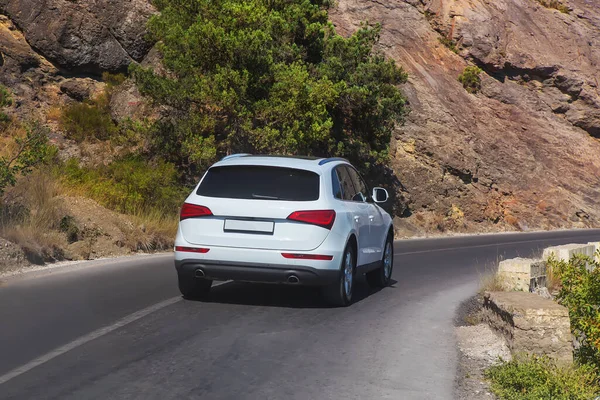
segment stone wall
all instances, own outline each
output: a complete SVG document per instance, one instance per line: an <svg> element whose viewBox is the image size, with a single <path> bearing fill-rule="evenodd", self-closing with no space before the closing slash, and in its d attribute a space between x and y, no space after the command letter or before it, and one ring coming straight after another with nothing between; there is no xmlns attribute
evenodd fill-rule
<svg viewBox="0 0 600 400"><path fill-rule="evenodd" d="M484 296L484 307L483 318L493 329L501 334L507 341L512 354L527 353L531 354L546 355L561 362L572 363L573 359L572 339L568 309L551 300L543 298L533 293L521 292L486 292Z"/></svg>

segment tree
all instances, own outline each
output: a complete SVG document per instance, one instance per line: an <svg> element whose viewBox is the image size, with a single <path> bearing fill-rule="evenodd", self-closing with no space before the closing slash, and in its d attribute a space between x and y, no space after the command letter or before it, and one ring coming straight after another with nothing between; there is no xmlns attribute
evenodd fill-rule
<svg viewBox="0 0 600 400"><path fill-rule="evenodd" d="M47 129L42 127L39 123L34 123L24 129L26 129L26 137L15 137L15 149L10 157L0 157L0 195L3 194L6 187L14 185L18 176L30 173L35 166L45 161L52 154L52 148L48 146Z"/></svg>
<svg viewBox="0 0 600 400"><path fill-rule="evenodd" d="M238 152L293 154L324 156L335 155L347 157L366 169L387 160L390 137L395 124L402 121L406 112L406 102L397 85L406 81L407 75L393 61L385 59L375 48L379 40L380 26L364 24L348 39L337 34L328 19L325 0L156 0L155 4L160 12L149 21L149 33L158 44L166 74L136 65L131 65L131 72L141 91L164 110L153 131L151 151L194 172L201 171L221 155Z"/></svg>

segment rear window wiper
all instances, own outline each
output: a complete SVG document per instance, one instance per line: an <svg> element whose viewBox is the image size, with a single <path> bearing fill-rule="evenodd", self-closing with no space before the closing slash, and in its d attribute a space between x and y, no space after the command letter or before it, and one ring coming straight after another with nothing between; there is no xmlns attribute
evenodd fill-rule
<svg viewBox="0 0 600 400"><path fill-rule="evenodd" d="M281 200L279 197L275 196L269 196L267 195L255 194L253 192L252 196L253 198L260 199L277 200Z"/></svg>

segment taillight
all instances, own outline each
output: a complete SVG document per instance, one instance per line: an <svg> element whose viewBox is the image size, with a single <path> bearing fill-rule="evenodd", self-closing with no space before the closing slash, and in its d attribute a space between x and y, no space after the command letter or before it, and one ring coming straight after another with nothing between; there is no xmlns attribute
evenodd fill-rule
<svg viewBox="0 0 600 400"><path fill-rule="evenodd" d="M282 257L289 259L297 259L318 260L326 260L328 261L333 259L333 256L328 255L310 254L306 254L286 253L282 253Z"/></svg>
<svg viewBox="0 0 600 400"><path fill-rule="evenodd" d="M200 253L204 254L209 252L210 249L206 248L185 247L183 246L176 246L175 249L176 251L185 252L189 252Z"/></svg>
<svg viewBox="0 0 600 400"><path fill-rule="evenodd" d="M188 203L184 203L181 209L180 216L180 221L189 218L195 218L209 216L213 215L210 209L204 206L197 205Z"/></svg>
<svg viewBox="0 0 600 400"><path fill-rule="evenodd" d="M335 220L336 214L334 210L314 210L310 211L298 211L294 212L287 217L288 220L291 220L319 226L323 227L327 229L331 229L333 225Z"/></svg>

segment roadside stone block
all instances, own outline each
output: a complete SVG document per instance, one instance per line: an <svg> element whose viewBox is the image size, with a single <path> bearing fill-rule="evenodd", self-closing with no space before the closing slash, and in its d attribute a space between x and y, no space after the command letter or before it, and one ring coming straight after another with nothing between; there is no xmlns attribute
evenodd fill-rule
<svg viewBox="0 0 600 400"><path fill-rule="evenodd" d="M544 249L542 259L547 260L552 254L560 261L569 261L572 256L578 254L585 255L590 257L594 257L594 253L596 249L595 245L591 244L568 244L566 245L549 247Z"/></svg>
<svg viewBox="0 0 600 400"><path fill-rule="evenodd" d="M533 291L536 287L546 287L546 263L541 260L522 258L515 258L501 261L498 268L498 274L502 279L507 290Z"/></svg>
<svg viewBox="0 0 600 400"><path fill-rule="evenodd" d="M600 242L589 242L588 245L590 245L594 246L594 256L596 261L599 262L600 262L600 252L599 254L600 248Z"/></svg>
<svg viewBox="0 0 600 400"><path fill-rule="evenodd" d="M484 297L483 319L496 331L504 336L513 355L524 352L532 354L545 355L565 363L573 363L573 356L572 337L570 327L570 321L567 308L558 304L551 300L543 298L533 293L519 292L485 292Z"/></svg>

